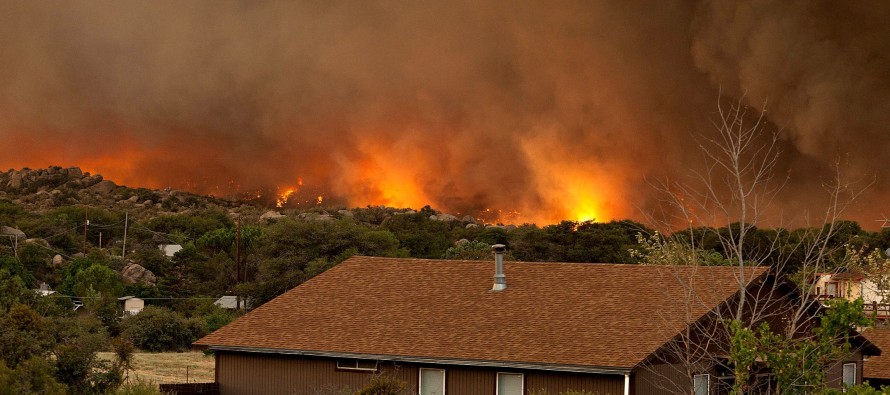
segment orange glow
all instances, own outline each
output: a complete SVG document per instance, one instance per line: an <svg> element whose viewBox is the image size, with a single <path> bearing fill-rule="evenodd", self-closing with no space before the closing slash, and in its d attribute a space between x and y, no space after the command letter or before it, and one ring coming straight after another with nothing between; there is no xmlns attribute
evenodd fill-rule
<svg viewBox="0 0 890 395"><path fill-rule="evenodd" d="M620 194L614 180L619 176L601 169L595 163L558 156L560 151L555 145L554 139L548 139L546 133L535 138L524 141L523 146L537 182L537 190L546 192L543 197L543 207L539 208L534 216L525 216L524 218L539 224L549 224L564 220L605 222L612 219L611 214L615 205L608 202L619 199Z"/></svg>
<svg viewBox="0 0 890 395"><path fill-rule="evenodd" d="M378 141L367 141L359 147L364 155L357 160L344 163L342 177L334 184L335 192L346 197L351 206L380 205L402 208L419 208L425 205L435 203L422 188L422 183L426 170L424 164L424 153L411 147L388 147Z"/></svg>
<svg viewBox="0 0 890 395"><path fill-rule="evenodd" d="M188 145L189 155L179 155L185 147L174 138L150 144L122 133L102 146L86 142L29 141L26 133L14 137L18 144L16 148L0 147L0 167L20 168L24 165L36 168L57 165L65 167L76 166L122 185L160 189L170 187L198 193L261 199L265 196L279 208L328 204L361 207L368 205L419 209L427 205L444 212L461 216L469 214L485 223L520 224L524 223L551 224L564 220L585 221L608 221L617 213L632 211L622 201L622 171L611 171L591 160L564 157L563 152L545 133L521 143L531 184L526 187L528 195L505 201L464 201L465 204L487 204L488 208L472 209L457 207L448 199L449 183L459 181L473 171L473 167L451 168L432 149L419 149L425 142L408 139L387 139L368 132L369 139L356 141L355 150L315 169L301 170L295 167L268 172L261 168L220 167L214 159L223 143L211 141ZM310 180L305 187L302 176L285 184L276 181L277 173L301 171ZM279 185L270 190L267 185Z"/></svg>

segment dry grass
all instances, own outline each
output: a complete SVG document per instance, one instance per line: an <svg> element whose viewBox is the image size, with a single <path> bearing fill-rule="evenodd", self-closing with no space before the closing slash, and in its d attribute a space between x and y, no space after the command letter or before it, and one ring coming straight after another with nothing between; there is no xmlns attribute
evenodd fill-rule
<svg viewBox="0 0 890 395"><path fill-rule="evenodd" d="M213 356L206 356L200 352L166 353L150 353L139 352L134 353L133 372L129 372L131 378L138 378L160 384L165 383L214 382L214 369L215 365ZM109 360L113 359L113 353L109 352L99 353L99 358Z"/></svg>

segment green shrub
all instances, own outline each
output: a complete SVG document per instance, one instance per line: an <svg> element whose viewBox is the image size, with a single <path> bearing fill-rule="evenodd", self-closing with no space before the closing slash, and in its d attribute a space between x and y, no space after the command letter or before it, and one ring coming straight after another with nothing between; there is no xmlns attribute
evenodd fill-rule
<svg viewBox="0 0 890 395"><path fill-rule="evenodd" d="M108 392L105 395L163 395L158 386L151 382L141 379L135 379L124 384L114 391Z"/></svg>
<svg viewBox="0 0 890 395"><path fill-rule="evenodd" d="M192 330L193 327L199 326L203 329L203 325L197 325L191 324L180 315L166 308L153 306L148 306L138 314L124 319L121 324L122 336L133 343L137 347L143 350L152 352L169 351L180 351L188 348L192 342L196 340L197 336Z"/></svg>
<svg viewBox="0 0 890 395"><path fill-rule="evenodd" d="M29 394L59 395L63 395L67 393L65 386L56 381L53 375L53 366L46 359L35 356L18 365L15 369L11 369L0 359L0 395Z"/></svg>
<svg viewBox="0 0 890 395"><path fill-rule="evenodd" d="M407 384L403 381L385 374L373 375L371 379L363 388L356 392L356 395L408 395Z"/></svg>

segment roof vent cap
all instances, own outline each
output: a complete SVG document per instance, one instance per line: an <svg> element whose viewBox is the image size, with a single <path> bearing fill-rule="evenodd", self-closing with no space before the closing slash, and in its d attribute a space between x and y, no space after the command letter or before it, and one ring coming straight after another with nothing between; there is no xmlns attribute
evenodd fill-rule
<svg viewBox="0 0 890 395"><path fill-rule="evenodd" d="M492 250L495 255L495 261L496 265L495 268L494 283L491 291L501 291L505 290L507 286L506 281L506 277L504 273L503 262L503 255L506 250L506 246L502 244L496 244L492 246Z"/></svg>

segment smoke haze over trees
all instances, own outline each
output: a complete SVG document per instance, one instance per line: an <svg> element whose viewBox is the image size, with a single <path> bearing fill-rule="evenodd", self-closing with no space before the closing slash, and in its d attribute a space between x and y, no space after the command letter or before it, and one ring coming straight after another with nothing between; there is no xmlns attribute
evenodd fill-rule
<svg viewBox="0 0 890 395"><path fill-rule="evenodd" d="M332 201L352 206L377 204L418 207L428 204L447 212L472 214L488 209L516 210L516 222L639 217L638 210L654 210L659 202L646 177L681 177L700 163L691 134L711 130L715 100L743 100L758 109L766 101L768 128L780 131L783 156L776 171L792 175L777 207L788 218L825 206L818 189L839 157L853 178L878 178L854 219L866 225L879 218L890 189L885 155L890 149L886 116L890 111L890 4L881 2L815 3L805 1L575 2L389 2L337 4L325 2L110 2L66 3L35 1L0 4L0 167L80 166L132 186L185 188L197 192L221 194L295 185L298 178Z"/></svg>

